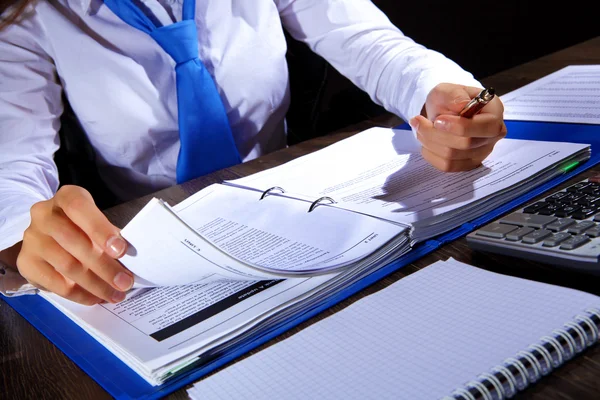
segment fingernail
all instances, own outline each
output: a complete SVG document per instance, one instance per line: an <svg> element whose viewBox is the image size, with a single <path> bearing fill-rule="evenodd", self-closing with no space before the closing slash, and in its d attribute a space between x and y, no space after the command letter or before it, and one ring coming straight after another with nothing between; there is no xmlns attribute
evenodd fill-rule
<svg viewBox="0 0 600 400"><path fill-rule="evenodd" d="M113 296L112 294L111 301L115 303L116 303L120 302L124 300L126 296L126 293L118 291L114 291Z"/></svg>
<svg viewBox="0 0 600 400"><path fill-rule="evenodd" d="M111 257L115 258L119 258L125 252L127 245L124 239L123 239L118 236L112 236L107 240L106 245L106 251Z"/></svg>
<svg viewBox="0 0 600 400"><path fill-rule="evenodd" d="M113 282L120 290L125 291L129 290L132 287L133 283L133 278L129 275L123 272L119 272L115 277Z"/></svg>
<svg viewBox="0 0 600 400"><path fill-rule="evenodd" d="M417 130L419 126L419 124L418 119L414 118L412 118L411 120L410 118L409 124L413 129Z"/></svg>
<svg viewBox="0 0 600 400"><path fill-rule="evenodd" d="M450 129L450 125L447 121L439 119L436 119L434 122L434 128L440 130L444 131L448 131Z"/></svg>

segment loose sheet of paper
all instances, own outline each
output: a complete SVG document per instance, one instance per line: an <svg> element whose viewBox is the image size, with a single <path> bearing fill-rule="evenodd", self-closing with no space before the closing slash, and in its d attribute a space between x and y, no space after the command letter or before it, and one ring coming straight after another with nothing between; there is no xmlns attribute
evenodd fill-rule
<svg viewBox="0 0 600 400"><path fill-rule="evenodd" d="M318 151L291 161L281 166L229 182L231 184L264 190L273 186L280 186L288 193L310 198L328 196L337 201L336 206L378 217L387 220L407 224L424 221L481 200L526 180L561 160L589 146L575 143L563 143L559 146L552 142L503 139L497 143L491 155L484 161L482 166L470 171L454 173L443 173L428 164L420 154L420 146L411 131L380 128L372 128Z"/></svg>
<svg viewBox="0 0 600 400"><path fill-rule="evenodd" d="M566 67L507 94L503 95L501 99L505 106L504 115L505 119L512 120L600 124L600 65L575 65Z"/></svg>
<svg viewBox="0 0 600 400"><path fill-rule="evenodd" d="M187 392L193 400L247 398L255 400L270 399L441 399L511 357L571 321L588 307L600 307L600 298L591 294L494 273L451 260L431 265L374 294L368 296L291 336L198 382Z"/></svg>
<svg viewBox="0 0 600 400"><path fill-rule="evenodd" d="M205 282L223 279L239 279L243 280L274 279L301 274L305 275L322 273L347 266L369 255L407 229L375 218L323 205L308 213L310 203L272 194L260 201L261 192L216 184L196 193L172 211L157 201L152 202L135 217L121 232L131 245L128 254L120 261L148 286L166 286Z"/></svg>

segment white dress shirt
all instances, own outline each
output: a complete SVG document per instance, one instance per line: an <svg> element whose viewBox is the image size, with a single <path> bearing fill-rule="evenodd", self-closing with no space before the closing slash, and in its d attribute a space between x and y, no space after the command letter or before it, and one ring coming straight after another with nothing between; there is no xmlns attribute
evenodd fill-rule
<svg viewBox="0 0 600 400"><path fill-rule="evenodd" d="M148 35L124 23L99 0L39 0L22 20L0 32L0 251L17 243L30 222L29 209L35 203L52 197L60 184L53 156L59 145L57 132L62 111L61 92L65 93L96 152L98 167L103 180L124 201L175 184L177 156L179 149L174 61ZM437 83L448 82L479 86L472 76L441 54L424 48L403 35L369 0L196 0L196 13L200 57L213 75L226 109L236 143L243 159L248 160L285 146L284 118L289 104L289 86L283 26L296 38L303 41L389 111L407 119L420 113L427 94ZM159 23L165 25L181 19L182 0L140 0L143 9Z"/></svg>

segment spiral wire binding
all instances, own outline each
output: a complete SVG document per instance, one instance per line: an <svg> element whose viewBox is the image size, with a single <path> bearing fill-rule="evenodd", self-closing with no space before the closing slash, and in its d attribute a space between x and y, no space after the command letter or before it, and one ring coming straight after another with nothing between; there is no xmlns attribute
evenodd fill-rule
<svg viewBox="0 0 600 400"><path fill-rule="evenodd" d="M503 383L502 386L505 392L505 398L510 398L514 396L517 392L517 383L515 378L511 372L504 366L500 365L492 368L493 377L494 375L502 384L502 379L503 377L506 383Z"/></svg>
<svg viewBox="0 0 600 400"><path fill-rule="evenodd" d="M595 308L585 309L585 315L580 314L574 317L573 321L565 323L563 327L552 331L551 336L543 336L538 343L530 345L526 350L519 351L514 357L507 358L502 365L494 366L489 373L482 373L476 379L453 391L450 396L446 396L441 400L501 400L511 398L519 391L524 389L590 346L594 344L599 340L600 323L600 310Z"/></svg>

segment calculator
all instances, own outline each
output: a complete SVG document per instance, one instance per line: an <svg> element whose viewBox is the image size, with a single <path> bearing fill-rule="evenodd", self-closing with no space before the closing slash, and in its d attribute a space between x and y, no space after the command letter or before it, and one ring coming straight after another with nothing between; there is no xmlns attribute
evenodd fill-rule
<svg viewBox="0 0 600 400"><path fill-rule="evenodd" d="M573 268L589 273L600 276L600 174L582 180L561 190L557 190L542 199L503 216L492 222L487 224L468 234L466 238L468 245L473 249L528 259L545 263Z"/></svg>

